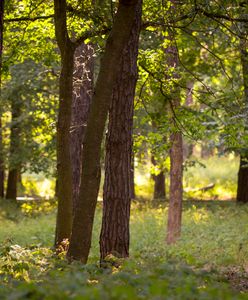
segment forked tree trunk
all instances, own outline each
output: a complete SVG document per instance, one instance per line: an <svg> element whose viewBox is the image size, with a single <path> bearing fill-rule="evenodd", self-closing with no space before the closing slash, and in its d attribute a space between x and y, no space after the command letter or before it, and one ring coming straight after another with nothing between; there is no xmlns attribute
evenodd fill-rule
<svg viewBox="0 0 248 300"><path fill-rule="evenodd" d="M166 240L168 244L175 243L178 238L179 238L181 230L182 208L183 189L182 185L183 173L183 148L182 133L178 130L174 114L177 110L180 105L180 96L178 91L175 87L171 92L171 96L172 100L171 102L172 114L172 124L174 132L171 135L170 140L171 144L170 155L170 185L169 198L170 200L169 205L168 218L167 235ZM172 76L175 78L178 78L177 70L178 64L178 53L177 48L174 43L173 33L169 28L169 45L166 50L168 67L174 68L174 72ZM170 13L172 14L175 9L175 0L171 0L171 4Z"/></svg>
<svg viewBox="0 0 248 300"><path fill-rule="evenodd" d="M61 57L61 71L59 83L59 108L57 128L57 173L58 187L57 185L58 206L56 228L55 244L57 248L60 246L63 241L69 239L71 233L72 219L72 175L70 153L70 135L71 117L72 95L72 89L74 58L75 45L71 41L68 35L66 24L66 0L54 0L55 14L55 30L57 42L60 49Z"/></svg>
<svg viewBox="0 0 248 300"><path fill-rule="evenodd" d="M114 86L112 100L109 112L109 118L108 131L106 141L105 174L103 201L103 212L102 225L100 239L100 246L101 260L103 261L107 255L112 254L118 257L129 257L129 230L130 208L132 190L131 186L132 152L133 108L136 84L138 75L137 68L138 45L141 19L141 0L137 5L135 19L129 39L125 46L120 62L119 74Z"/></svg>
<svg viewBox="0 0 248 300"><path fill-rule="evenodd" d="M3 149L2 130L2 110L0 106L0 197L4 198L4 164ZM0 99L1 101L2 75L2 61L3 41L3 27L4 7L4 0L0 1Z"/></svg>
<svg viewBox="0 0 248 300"><path fill-rule="evenodd" d="M159 174L152 174L152 178L154 182L154 188L153 199L156 200L165 200L166 196L165 179L165 175L164 171L160 171ZM155 168L157 164L156 160L153 155L151 158L152 165L153 164Z"/></svg>
<svg viewBox="0 0 248 300"><path fill-rule="evenodd" d="M92 44L86 44L82 43L76 50L74 56L73 92L72 105L71 130L70 129L71 136L71 140L70 149L71 153L72 173L72 195L73 209L75 210L76 203L79 193L79 188L81 175L81 171L82 161L81 161L83 141L92 96L93 88L93 73L94 57L93 59L94 49Z"/></svg>
<svg viewBox="0 0 248 300"><path fill-rule="evenodd" d="M21 130L20 125L21 125L19 120L21 116L21 105L20 100L14 99L11 104L11 112L12 114L10 139L9 160L9 166L7 184L6 199L9 199L16 200L17 194L18 173L19 173L21 167L20 146L21 141L20 140Z"/></svg>
<svg viewBox="0 0 248 300"><path fill-rule="evenodd" d="M118 9L110 35L107 40L104 54L102 59L99 73L96 84L89 116L83 145L82 164L82 172L79 196L79 200L77 203L73 223L71 239L67 255L69 259L79 260L83 263L87 263L91 242L92 232L95 210L99 188L100 178L100 166L101 144L108 111L110 104L114 86L120 67L120 62L124 48L130 36L131 31L135 18L137 0L120 0Z"/></svg>
<svg viewBox="0 0 248 300"><path fill-rule="evenodd" d="M247 24L244 24L241 31L242 37L240 41L240 46L241 62L243 75L244 95L244 102L245 106L246 118L248 118L248 29ZM237 202L242 203L248 203L248 159L247 148L242 155L242 153L241 152L240 159L240 165L238 175L237 200ZM246 122L246 132L248 129L248 119ZM244 14L243 17L247 18L248 21L248 14Z"/></svg>

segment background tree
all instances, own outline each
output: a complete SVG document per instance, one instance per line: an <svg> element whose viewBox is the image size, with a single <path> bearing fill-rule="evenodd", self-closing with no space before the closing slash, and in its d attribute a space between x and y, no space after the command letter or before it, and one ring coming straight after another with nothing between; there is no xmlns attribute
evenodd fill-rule
<svg viewBox="0 0 248 300"><path fill-rule="evenodd" d="M86 128L87 120L92 96L94 80L94 49L93 44L89 43L89 44L82 43L76 50L74 56L73 90L72 107L72 116L70 134L71 132L71 147L70 145L72 168L72 192L73 206L75 209L76 202L78 197L81 174L81 170L82 160L81 162L83 140Z"/></svg>

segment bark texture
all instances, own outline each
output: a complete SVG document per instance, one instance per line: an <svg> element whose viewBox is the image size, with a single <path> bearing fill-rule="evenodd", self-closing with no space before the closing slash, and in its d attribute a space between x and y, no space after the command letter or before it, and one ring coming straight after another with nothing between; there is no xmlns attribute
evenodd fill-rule
<svg viewBox="0 0 248 300"><path fill-rule="evenodd" d="M0 107L0 197L4 198L4 163L3 150L2 131L2 119L1 121L2 114L2 110ZM4 0L3 0L1 1L0 2L0 97L1 99L1 95L2 69L2 62L3 42L3 28L4 8Z"/></svg>
<svg viewBox="0 0 248 300"><path fill-rule="evenodd" d="M132 180L131 176L132 166L132 146L133 108L136 84L138 75L137 66L138 45L141 20L141 1L139 1L136 10L135 20L133 24L132 31L121 57L119 74L114 86L112 100L109 112L109 116L108 131L106 139L105 174L103 201L103 215L100 242L101 261L110 254L120 257L129 257L129 229L130 207L132 192Z"/></svg>
<svg viewBox="0 0 248 300"><path fill-rule="evenodd" d="M57 192L58 200L58 206L56 228L55 245L58 247L64 240L69 239L71 233L72 219L72 175L70 155L70 137L71 115L72 96L74 55L75 46L74 45L69 38L66 26L66 0L54 0L55 16L55 30L57 42L61 53L61 72L59 82L59 109L57 127L57 170L58 188Z"/></svg>
<svg viewBox="0 0 248 300"><path fill-rule="evenodd" d="M152 178L154 182L154 188L153 199L156 200L160 199L161 200L165 200L166 196L165 180L165 176L164 171L160 171L158 174L154 174L153 173ZM152 164L156 167L157 163L155 158L152 155L151 160Z"/></svg>
<svg viewBox="0 0 248 300"><path fill-rule="evenodd" d="M169 205L168 218L167 235L166 240L169 245L176 242L180 235L181 230L182 208L183 189L182 185L183 173L183 148L182 133L178 129L176 123L175 117L173 115L177 109L180 105L180 101L179 94L175 87L171 92L172 124L175 131L171 134L170 140L171 144L170 155L170 176ZM168 67L174 69L172 77L178 78L177 69L179 60L178 59L178 53L177 48L174 42L174 34L169 29L169 36L168 38L170 43L166 50ZM175 9L175 0L170 0L171 4L170 13L172 14Z"/></svg>
<svg viewBox="0 0 248 300"><path fill-rule="evenodd" d="M93 87L93 74L94 60L93 56L94 52L93 44L86 44L82 43L76 50L74 56L73 92L72 105L71 128L71 138L70 149L71 153L72 173L72 195L73 209L75 210L76 203L79 193L79 189L81 174L82 158L82 148L83 142L89 111L91 101L92 97Z"/></svg>
<svg viewBox="0 0 248 300"><path fill-rule="evenodd" d="M244 104L245 108L246 116L248 116L248 25L244 24L241 29L242 37L240 40L240 47L241 61L243 77L244 93ZM237 199L237 202L242 203L248 203L248 152L246 148L240 155L240 165L238 175ZM244 14L243 17L245 17L248 21L248 14ZM246 132L248 129L248 122L247 120L246 127Z"/></svg>
<svg viewBox="0 0 248 300"><path fill-rule="evenodd" d="M92 231L95 209L97 201L100 179L100 163L101 145L105 124L114 86L120 67L120 62L124 48L129 38L135 18L137 0L121 0L115 18L112 30L107 40L104 54L102 59L99 73L96 84L89 116L83 145L82 162L82 172L79 196L79 199L76 205L75 215L73 219L73 223L71 239L67 255L70 260L79 260L83 263L87 262L88 257L91 244Z"/></svg>

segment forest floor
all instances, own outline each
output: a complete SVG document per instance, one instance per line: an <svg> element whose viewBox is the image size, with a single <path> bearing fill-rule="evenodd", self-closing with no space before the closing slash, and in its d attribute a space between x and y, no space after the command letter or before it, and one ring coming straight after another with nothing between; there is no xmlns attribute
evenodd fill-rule
<svg viewBox="0 0 248 300"><path fill-rule="evenodd" d="M58 257L54 255L52 248L54 239L55 213L53 206L50 202L35 203L18 205L1 200L0 223L0 299L138 299L187 299L191 300L206 299L248 299L248 206L229 201L184 201L182 235L180 240L175 246L166 246L165 240L168 204L161 202L145 201L133 202L131 218L131 237L130 258L124 261L113 258L114 264L120 266L103 269L98 267L99 257L99 245L98 241L101 219L101 203L99 203L96 214L92 249L88 265L84 266L78 263L67 264L63 254Z"/></svg>

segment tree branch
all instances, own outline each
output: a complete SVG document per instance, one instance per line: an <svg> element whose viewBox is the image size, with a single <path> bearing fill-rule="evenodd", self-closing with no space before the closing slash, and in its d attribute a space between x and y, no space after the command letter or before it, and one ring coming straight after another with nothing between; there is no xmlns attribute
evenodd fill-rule
<svg viewBox="0 0 248 300"><path fill-rule="evenodd" d="M16 18L4 19L4 22L10 23L11 22L15 22L30 21L42 20L52 18L54 18L54 14L50 14L52 15L43 16L29 17L30 16Z"/></svg>

